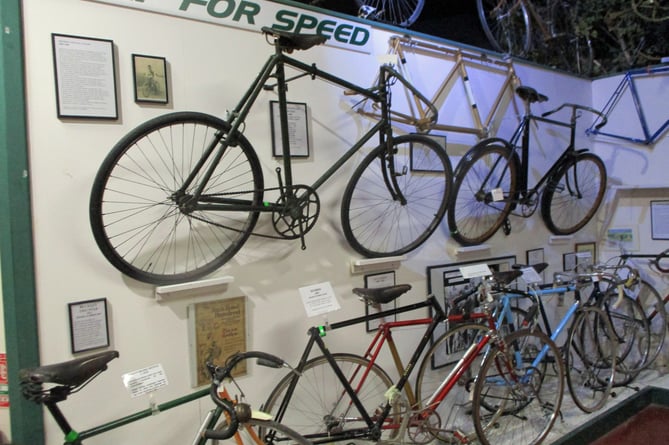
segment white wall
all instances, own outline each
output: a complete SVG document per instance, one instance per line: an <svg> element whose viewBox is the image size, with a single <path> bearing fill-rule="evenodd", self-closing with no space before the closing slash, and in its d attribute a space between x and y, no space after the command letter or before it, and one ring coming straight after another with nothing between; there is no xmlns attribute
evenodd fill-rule
<svg viewBox="0 0 669 445"><path fill-rule="evenodd" d="M122 354L103 375L64 406L75 427L81 429L149 406L146 398L130 399L120 381L123 373L161 362L170 383L154 396L159 403L189 391L186 305L209 299L212 295L156 302L152 287L126 278L106 262L95 245L88 224L88 194L98 167L112 145L132 128L151 117L173 110L195 110L221 115L233 107L271 49L259 34L195 21L81 0L25 0L23 4L26 38L28 116L33 205L40 346L43 364L70 359L67 303L106 296L110 305L112 346ZM338 198L355 163L351 163L323 188L321 220L307 238L307 251L300 251L299 242L252 239L240 253L216 274L235 277L223 296L247 295L249 304L249 348L270 351L295 363L305 340L305 329L323 319L306 319L297 288L329 280L343 308L327 318L334 321L365 312L349 289L363 284L363 276L350 274L349 261L358 256L346 245L339 227ZM57 119L50 33L113 39L116 50L121 119L113 122ZM323 83L304 80L291 87L288 99L308 103L311 112L312 158L298 162L296 176L309 179L336 159L370 122L350 112L351 99ZM86 441L92 445L113 443L186 444L210 404L206 399ZM484 257L514 254L524 262L526 249L545 247L546 258L555 270L561 269L562 253L573 250L573 245L548 245L549 235L538 215L528 219L512 218L512 236L496 235ZM131 57L133 53L165 56L169 65L171 100L168 107L140 106L133 101ZM397 272L397 282L413 284L413 291L402 302L422 299L426 292L425 267L478 257L454 257L445 221L426 245L412 254ZM536 109L546 111L565 101L591 104L591 82L520 64L517 69L523 84L534 86L552 99ZM296 56L366 86L374 78L376 69L374 56L321 46ZM267 102L275 96L266 92L249 120L247 134L261 157L268 184L274 181ZM543 129L556 137L544 138L533 150L534 173L554 159L556 145L564 144L564 133ZM362 326L327 337L332 350L363 351ZM262 378L255 372L242 380L250 400L261 403L276 380ZM418 88L429 90L433 77L449 68L445 62L423 60L415 78ZM598 230L595 222L574 237L573 242L594 240ZM387 32L374 33L375 53L386 53ZM46 418L48 444L62 443L53 422ZM614 173L621 170L617 160L608 155ZM477 86L486 89L486 80L479 78ZM414 341L409 333L405 349Z"/></svg>

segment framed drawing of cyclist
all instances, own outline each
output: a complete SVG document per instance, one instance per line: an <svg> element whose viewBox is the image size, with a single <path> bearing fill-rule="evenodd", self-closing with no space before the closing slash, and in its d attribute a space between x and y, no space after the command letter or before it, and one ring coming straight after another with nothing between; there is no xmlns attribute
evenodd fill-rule
<svg viewBox="0 0 669 445"><path fill-rule="evenodd" d="M169 100L168 89L166 59L162 57L134 54L132 55L135 102L142 102L163 104L167 104Z"/></svg>

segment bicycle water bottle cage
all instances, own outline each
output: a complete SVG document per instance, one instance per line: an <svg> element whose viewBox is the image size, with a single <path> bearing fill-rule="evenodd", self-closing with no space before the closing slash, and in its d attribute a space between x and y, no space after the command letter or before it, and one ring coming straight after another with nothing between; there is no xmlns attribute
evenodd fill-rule
<svg viewBox="0 0 669 445"><path fill-rule="evenodd" d="M540 102L544 102L548 100L548 97L542 94L538 93L534 88L526 86L520 86L516 88L516 92L521 99L526 102L531 103Z"/></svg>
<svg viewBox="0 0 669 445"><path fill-rule="evenodd" d="M37 403L65 400L69 394L90 381L100 373L107 369L107 363L120 355L117 351L105 351L96 354L60 363L31 368L27 368L19 370L19 377L23 395L27 399ZM59 385L50 389L43 389L42 384L51 383Z"/></svg>
<svg viewBox="0 0 669 445"><path fill-rule="evenodd" d="M383 304L391 302L411 289L411 285L407 284L403 284L399 285L396 285L378 288L355 288L351 291L360 297L368 304Z"/></svg>
<svg viewBox="0 0 669 445"><path fill-rule="evenodd" d="M282 50L290 53L294 50L306 50L310 48L324 43L328 38L324 36L316 34L301 34L277 30L270 27L262 27L262 32L275 37L276 45Z"/></svg>

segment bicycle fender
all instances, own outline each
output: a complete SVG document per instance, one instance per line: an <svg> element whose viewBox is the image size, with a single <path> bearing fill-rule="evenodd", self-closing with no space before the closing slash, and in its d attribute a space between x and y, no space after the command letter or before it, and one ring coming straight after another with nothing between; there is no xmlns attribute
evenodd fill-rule
<svg viewBox="0 0 669 445"><path fill-rule="evenodd" d="M454 177L461 175L461 170L475 158L477 154L492 145L501 145L507 152L507 157L511 157L511 162L515 163L517 167L520 165L520 160L517 154L513 149L509 142L501 138L492 137L482 140L469 149L458 163L454 173Z"/></svg>

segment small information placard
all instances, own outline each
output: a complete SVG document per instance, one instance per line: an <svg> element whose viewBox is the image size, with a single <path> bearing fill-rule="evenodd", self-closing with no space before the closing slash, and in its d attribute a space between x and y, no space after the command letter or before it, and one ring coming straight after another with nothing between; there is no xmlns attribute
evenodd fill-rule
<svg viewBox="0 0 669 445"><path fill-rule="evenodd" d="M303 287L299 289L303 304L309 317L334 311L340 309L340 306L336 298L332 287L329 282L325 282L319 284Z"/></svg>
<svg viewBox="0 0 669 445"><path fill-rule="evenodd" d="M151 366L127 373L122 376L123 383L130 393L132 398L151 393L168 384L167 379L161 364L156 364Z"/></svg>
<svg viewBox="0 0 669 445"><path fill-rule="evenodd" d="M493 275L488 265L489 264L482 263L481 264L477 264L466 266L460 267L460 272L465 279L481 277Z"/></svg>
<svg viewBox="0 0 669 445"><path fill-rule="evenodd" d="M71 344L72 352L75 353L109 346L109 337L107 307L105 298L71 303L68 304L71 336Z"/></svg>

